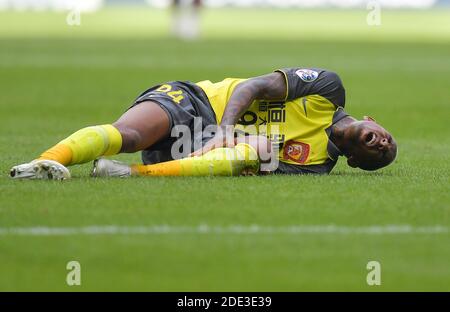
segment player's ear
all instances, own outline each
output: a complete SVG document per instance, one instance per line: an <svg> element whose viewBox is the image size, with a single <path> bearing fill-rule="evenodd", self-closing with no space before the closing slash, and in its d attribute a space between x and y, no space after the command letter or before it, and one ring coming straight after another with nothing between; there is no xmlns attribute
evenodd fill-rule
<svg viewBox="0 0 450 312"><path fill-rule="evenodd" d="M373 118L369 116L365 116L364 115L363 120L368 121L376 122L377 121Z"/></svg>
<svg viewBox="0 0 450 312"><path fill-rule="evenodd" d="M350 167L355 168L359 167L358 166L358 163L357 162L353 156L351 156L347 158L347 163Z"/></svg>

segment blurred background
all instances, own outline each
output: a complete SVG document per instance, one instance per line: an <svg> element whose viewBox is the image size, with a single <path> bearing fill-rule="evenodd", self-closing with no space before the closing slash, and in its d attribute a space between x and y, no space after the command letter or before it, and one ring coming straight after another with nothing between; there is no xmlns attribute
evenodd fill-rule
<svg viewBox="0 0 450 312"><path fill-rule="evenodd" d="M202 1L38 0L0 0L0 228L19 227L76 227L96 225L143 226L167 224L181 226L251 224L274 226L331 224L349 226L404 224L410 226L448 226L450 222L448 179L450 168L450 141L448 121L450 114L450 0L206 0ZM90 125L111 123L127 108L138 94L153 85L170 80L219 81L227 77L250 77L265 74L282 67L320 67L336 71L343 80L347 94L347 111L355 117L372 116L392 133L399 145L399 155L394 165L373 174L348 168L343 160L328 177L272 177L268 179L161 179L97 180L89 178L90 165L71 167L73 180L63 184L12 182L6 174L11 166L28 161L75 130ZM0 239L0 290L70 290L64 281L67 260L79 260L86 272L81 290L370 290L365 281L365 266L369 259L379 259L383 266L383 290L450 290L449 234L341 235L315 233L308 235L175 235L9 236ZM119 160L139 162L140 154L117 156Z"/></svg>

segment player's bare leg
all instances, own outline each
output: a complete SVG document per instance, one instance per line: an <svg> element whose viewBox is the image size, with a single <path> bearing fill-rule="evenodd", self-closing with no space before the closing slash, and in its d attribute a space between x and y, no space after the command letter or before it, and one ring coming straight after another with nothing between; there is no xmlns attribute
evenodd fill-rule
<svg viewBox="0 0 450 312"><path fill-rule="evenodd" d="M93 160L101 156L113 155L124 152L130 153L142 150L150 146L168 135L169 129L169 119L166 112L156 103L148 101L132 107L126 112L113 125L107 125L93 126L81 129L43 153L40 157L28 163L12 167L10 173L11 177L21 179L47 179L62 180L70 178L70 173L66 166L85 163Z"/></svg>
<svg viewBox="0 0 450 312"><path fill-rule="evenodd" d="M150 101L145 101L133 107L123 114L113 125L121 133L122 139L122 145L119 153L132 153L144 150L169 135L169 118L167 114L157 103Z"/></svg>

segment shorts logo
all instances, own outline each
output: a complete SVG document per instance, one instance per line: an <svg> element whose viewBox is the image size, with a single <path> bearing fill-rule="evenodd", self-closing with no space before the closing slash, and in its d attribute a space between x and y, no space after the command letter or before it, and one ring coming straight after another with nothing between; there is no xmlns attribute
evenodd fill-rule
<svg viewBox="0 0 450 312"><path fill-rule="evenodd" d="M286 160L290 160L300 164L304 164L307 159L309 155L310 149L310 145L305 143L304 143L291 140L287 142L286 142L283 149L283 159Z"/></svg>
<svg viewBox="0 0 450 312"><path fill-rule="evenodd" d="M318 75L319 75L318 72L312 70L306 69L300 69L295 72L300 78L301 79L306 82L311 82L317 79Z"/></svg>

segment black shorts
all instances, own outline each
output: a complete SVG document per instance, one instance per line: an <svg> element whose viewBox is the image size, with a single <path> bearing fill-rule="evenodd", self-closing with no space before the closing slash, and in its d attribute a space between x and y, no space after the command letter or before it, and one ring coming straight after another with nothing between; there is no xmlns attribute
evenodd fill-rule
<svg viewBox="0 0 450 312"><path fill-rule="evenodd" d="M171 133L175 126L185 126L189 128L190 134L190 150L180 150L183 157L194 151L194 147L202 146L211 139L211 136L205 136L203 132L206 126L217 125L216 116L204 91L194 83L189 82L173 81L150 88L138 96L131 107L138 105L143 102L148 101L152 101L158 103L163 110L167 113L169 120ZM142 159L145 164L156 163L166 161L173 160L171 151L173 143L177 141L181 137L173 137L169 135L169 137L153 145L142 152Z"/></svg>

